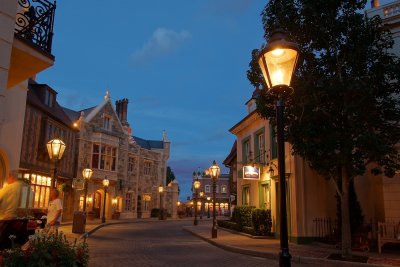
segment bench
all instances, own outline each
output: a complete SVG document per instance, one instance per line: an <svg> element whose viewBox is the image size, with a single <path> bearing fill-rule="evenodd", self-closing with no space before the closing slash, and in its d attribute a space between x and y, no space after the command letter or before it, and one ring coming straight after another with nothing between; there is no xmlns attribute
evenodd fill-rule
<svg viewBox="0 0 400 267"><path fill-rule="evenodd" d="M384 244L387 243L400 243L400 223L389 223L385 222L385 223L378 222L378 249L379 253L381 253L381 249Z"/></svg>

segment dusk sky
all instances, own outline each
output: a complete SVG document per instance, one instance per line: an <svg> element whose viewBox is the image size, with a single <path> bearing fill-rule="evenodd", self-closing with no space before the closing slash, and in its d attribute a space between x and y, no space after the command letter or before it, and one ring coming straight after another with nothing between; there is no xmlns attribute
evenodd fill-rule
<svg viewBox="0 0 400 267"><path fill-rule="evenodd" d="M39 74L36 81L48 84L58 92L58 101L66 107L77 110L97 105L102 101L108 87L114 104L117 99L129 98L128 117L134 135L145 139L162 140L162 130L167 130L168 138L171 142L171 156L168 163L172 168L180 185L181 190L180 199L184 200L190 193L192 172L199 167L203 170L209 167L214 159L222 168L222 162L229 153L235 138L228 130L246 115L245 103L250 97L253 89L246 76L252 49L260 47L264 40L260 14L267 1L253 0L206 0L200 1L166 0L130 1L126 0L104 1L57 1L57 5L52 53L56 57L55 66Z"/></svg>

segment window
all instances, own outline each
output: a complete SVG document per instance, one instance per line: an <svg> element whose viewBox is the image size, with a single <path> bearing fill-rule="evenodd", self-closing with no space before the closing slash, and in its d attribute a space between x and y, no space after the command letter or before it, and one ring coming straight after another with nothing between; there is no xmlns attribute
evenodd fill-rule
<svg viewBox="0 0 400 267"><path fill-rule="evenodd" d="M107 116L108 115L104 115L103 122L103 128L106 130L110 130L111 128L111 117Z"/></svg>
<svg viewBox="0 0 400 267"><path fill-rule="evenodd" d="M219 185L216 185L216 193L219 193Z"/></svg>
<svg viewBox="0 0 400 267"><path fill-rule="evenodd" d="M106 145L100 144L93 144L92 157L92 168L105 170L114 171L116 170L116 166L117 148Z"/></svg>
<svg viewBox="0 0 400 267"><path fill-rule="evenodd" d="M226 194L227 192L227 186L226 185L222 185L221 188L221 192L222 194Z"/></svg>
<svg viewBox="0 0 400 267"><path fill-rule="evenodd" d="M125 210L127 211L131 211L132 209L132 193L126 193L125 202Z"/></svg>
<svg viewBox="0 0 400 267"><path fill-rule="evenodd" d="M32 207L35 208L47 208L48 206L50 189L51 185L51 178L49 177L33 174L30 175L31 187L34 195L33 199L33 203Z"/></svg>
<svg viewBox="0 0 400 267"><path fill-rule="evenodd" d="M247 139L243 141L242 146L242 162L244 163L248 163L250 160L250 138L247 138Z"/></svg>
<svg viewBox="0 0 400 267"><path fill-rule="evenodd" d="M265 146L264 135L263 133L258 135L258 153L257 153L259 163L263 163L264 161L264 156Z"/></svg>
<svg viewBox="0 0 400 267"><path fill-rule="evenodd" d="M249 205L250 203L250 190L249 186L245 186L244 188L243 186L242 195L242 205Z"/></svg>
<svg viewBox="0 0 400 267"><path fill-rule="evenodd" d="M133 173L134 171L135 162L135 158L131 157L129 157L128 162L128 173Z"/></svg>
<svg viewBox="0 0 400 267"><path fill-rule="evenodd" d="M270 126L270 136L271 152L270 150L271 155L271 159L276 159L277 157L277 145L276 132L274 127Z"/></svg>
<svg viewBox="0 0 400 267"><path fill-rule="evenodd" d="M144 171L143 169L144 175L151 175L151 162L149 161L145 161L144 164Z"/></svg>
<svg viewBox="0 0 400 267"><path fill-rule="evenodd" d="M53 93L48 90L46 90L45 93L45 105L50 106L48 107L53 107L54 97L54 93Z"/></svg>
<svg viewBox="0 0 400 267"><path fill-rule="evenodd" d="M211 192L210 187L210 185L205 185L205 193L210 193Z"/></svg>

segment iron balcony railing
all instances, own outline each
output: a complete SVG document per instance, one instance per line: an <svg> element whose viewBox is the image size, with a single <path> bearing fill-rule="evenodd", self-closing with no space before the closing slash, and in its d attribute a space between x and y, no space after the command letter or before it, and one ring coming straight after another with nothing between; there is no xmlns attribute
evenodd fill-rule
<svg viewBox="0 0 400 267"><path fill-rule="evenodd" d="M18 10L16 18L15 34L19 37L29 42L35 46L46 52L51 53L52 40L53 36L53 31L54 17L56 6L56 1L52 2L45 0L18 0Z"/></svg>

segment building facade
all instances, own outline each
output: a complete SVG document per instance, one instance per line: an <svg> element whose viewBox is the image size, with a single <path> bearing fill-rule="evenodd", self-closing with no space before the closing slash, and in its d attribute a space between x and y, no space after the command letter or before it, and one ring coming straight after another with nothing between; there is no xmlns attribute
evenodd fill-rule
<svg viewBox="0 0 400 267"><path fill-rule="evenodd" d="M176 210L177 201L173 203L172 199L177 199L178 190L176 184L166 185L166 165L170 151L170 144L164 132L162 140L147 140L132 135L132 130L129 125L127 115L128 100L124 99L117 101L114 109L108 90L103 101L97 106L79 111L75 111L64 108L70 119L77 124L79 131L77 139L77 148L76 152L77 160L77 177L82 179L82 170L89 167L94 171L88 186L88 193L85 210L89 212L90 217L99 218L103 217L103 209L104 197L106 197L105 218L148 218L151 214L151 210L160 206L160 197L163 198L164 207L172 217L176 217L177 209ZM82 210L84 201L84 191L76 191L74 207L77 210ZM110 182L106 196L102 182L106 177ZM158 194L158 188L162 184L166 189L164 194ZM170 202L171 206L166 206Z"/></svg>
<svg viewBox="0 0 400 267"><path fill-rule="evenodd" d="M210 211L212 214L213 206L213 182L209 173L207 169L200 175L193 175L192 188L192 199L196 200L196 196L197 198L197 211L204 214ZM220 174L217 179L216 186L216 204L215 202L217 216L230 216L230 188L229 184L230 178L229 174ZM197 195L196 194L196 190L193 185L197 178L200 183L200 187L197 190ZM200 192L202 192L204 196L200 197ZM196 201L193 201L195 203Z"/></svg>
<svg viewBox="0 0 400 267"><path fill-rule="evenodd" d="M0 19L1 23L0 32L0 143L0 188L3 187L4 180L10 171L17 173L19 168L23 129L24 125L25 108L28 86L28 79L35 76L38 73L48 68L54 64L54 57L51 53L51 47L53 32L53 26L55 9L55 5L54 1L27 2L15 0L2 0L0 4Z"/></svg>
<svg viewBox="0 0 400 267"><path fill-rule="evenodd" d="M57 176L56 185L62 194L63 204L63 219L72 219L73 211L73 194L71 184L72 180L75 176L76 170L75 146L76 140L77 129L57 101L57 92L46 84L39 84L30 79L28 87L27 99L25 115L19 171L19 177L25 179L30 182L32 190L27 192L34 195L27 197L32 200L29 202L30 214L45 214L48 206L51 181L55 167L55 163L50 160L46 146L47 142L55 138L61 139L65 143L66 148L62 158L57 165Z"/></svg>
<svg viewBox="0 0 400 267"><path fill-rule="evenodd" d="M230 132L236 136L237 145L236 164L233 168L237 169L237 206L252 206L263 209L271 210L272 220L272 231L278 234L280 217L279 206L279 182L277 164L277 147L274 129L267 120L260 117L256 111L255 101L259 90L255 89L251 99L246 103L248 115L231 128ZM319 217L335 219L336 213L336 207L334 187L323 178L310 169L304 160L297 156L292 156L290 144L285 143L285 159L287 191L287 212L289 235L290 239L295 242L308 242L315 234L315 226L313 220ZM258 166L260 171L259 177L246 179L242 167L247 165Z"/></svg>

